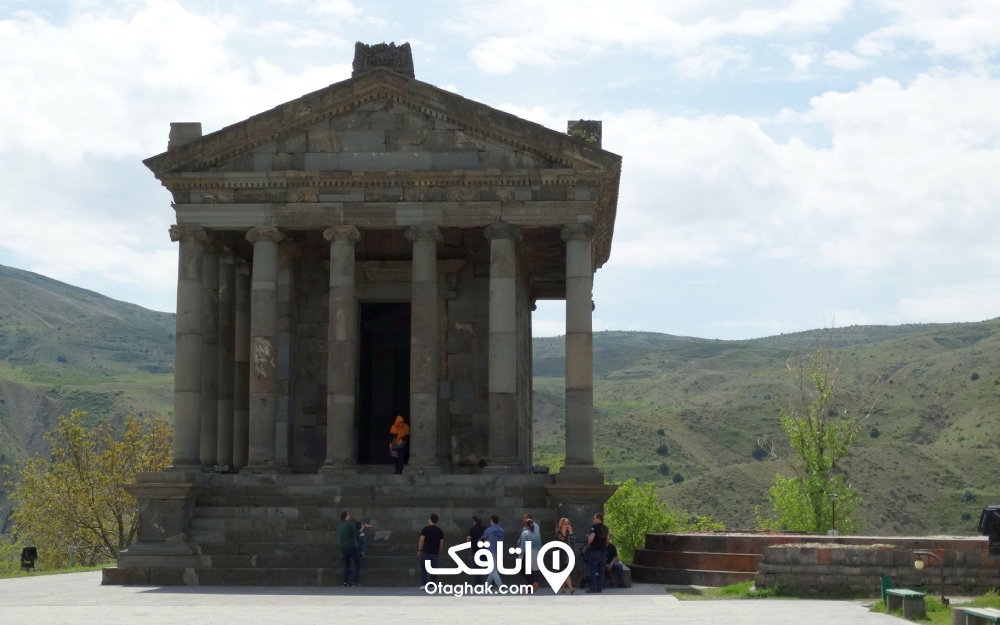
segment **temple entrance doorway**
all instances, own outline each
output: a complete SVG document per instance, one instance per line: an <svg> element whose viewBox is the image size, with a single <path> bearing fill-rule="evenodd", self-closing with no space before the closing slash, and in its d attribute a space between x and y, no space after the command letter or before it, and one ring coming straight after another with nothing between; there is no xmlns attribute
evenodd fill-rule
<svg viewBox="0 0 1000 625"><path fill-rule="evenodd" d="M401 415L410 423L409 406L411 307L409 303L360 303L359 411L358 428L358 465L392 464L393 460L389 453L390 429L397 415Z"/></svg>

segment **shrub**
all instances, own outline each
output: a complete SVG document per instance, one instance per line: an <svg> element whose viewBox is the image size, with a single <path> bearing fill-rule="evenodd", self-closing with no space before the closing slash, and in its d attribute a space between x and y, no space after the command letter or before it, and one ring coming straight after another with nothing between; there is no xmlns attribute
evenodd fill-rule
<svg viewBox="0 0 1000 625"><path fill-rule="evenodd" d="M667 476L670 474L670 470L667 464L662 462L661 462L659 466L659 473L662 475Z"/></svg>
<svg viewBox="0 0 1000 625"><path fill-rule="evenodd" d="M656 452L659 456L664 457L668 455L668 448L666 444L662 444L657 448Z"/></svg>
<svg viewBox="0 0 1000 625"><path fill-rule="evenodd" d="M973 372L970 377L971 380L974 381L978 380L980 376L979 375L978 373L974 372Z"/></svg>
<svg viewBox="0 0 1000 625"><path fill-rule="evenodd" d="M674 484L683 482L685 478L684 478L682 474L678 473L674 473L672 480Z"/></svg>

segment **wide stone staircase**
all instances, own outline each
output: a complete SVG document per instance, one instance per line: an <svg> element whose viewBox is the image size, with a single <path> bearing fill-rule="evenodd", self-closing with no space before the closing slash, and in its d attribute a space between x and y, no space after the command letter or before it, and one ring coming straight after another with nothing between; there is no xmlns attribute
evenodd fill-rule
<svg viewBox="0 0 1000 625"><path fill-rule="evenodd" d="M479 515L487 525L490 514L499 515L511 545L520 534L522 513L530 512L547 540L556 521L548 507L546 487L552 480L547 476L427 476L363 475L347 477L347 483L336 485L318 484L292 476L279 476L271 484L239 479L244 476L220 476L196 498L187 539L197 553L182 569L148 571L149 583L169 583L193 585L323 586L342 584L342 561L337 532L343 510L370 522L360 580L362 586L418 586L420 578L417 546L419 535L431 513L437 513L447 547L464 541L473 515ZM464 577L449 577L448 581L464 581Z"/></svg>

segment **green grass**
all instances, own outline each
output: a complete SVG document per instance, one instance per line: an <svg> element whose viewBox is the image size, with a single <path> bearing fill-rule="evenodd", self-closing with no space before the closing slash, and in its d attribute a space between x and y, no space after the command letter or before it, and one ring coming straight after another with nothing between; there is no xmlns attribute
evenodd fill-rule
<svg viewBox="0 0 1000 625"><path fill-rule="evenodd" d="M918 619L915 622L948 625L952 624L951 608L943 604L939 598L928 594L925 598L926 617ZM887 613L886 605L880 598L876 603L871 606L870 611L881 613ZM902 619L902 609L890 613L892 615Z"/></svg>
<svg viewBox="0 0 1000 625"><path fill-rule="evenodd" d="M668 588L668 593L682 600L741 600L772 599L820 599L853 600L866 598L867 594L855 592L807 593L792 592L779 587L767 588L751 592L755 584L752 580L726 586L713 588L692 588L688 587Z"/></svg>
<svg viewBox="0 0 1000 625"><path fill-rule="evenodd" d="M109 566L114 566L110 562L104 564L87 567L82 566L70 568L49 570L40 569L29 573L18 571L10 573L0 573L0 579L9 579L61 574L97 571Z"/></svg>

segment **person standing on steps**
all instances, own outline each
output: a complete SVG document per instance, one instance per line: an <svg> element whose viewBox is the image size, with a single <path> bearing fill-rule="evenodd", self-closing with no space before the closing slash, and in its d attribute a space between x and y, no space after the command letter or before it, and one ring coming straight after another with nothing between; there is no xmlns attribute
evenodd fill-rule
<svg viewBox="0 0 1000 625"><path fill-rule="evenodd" d="M499 568L497 564L503 556L503 551L504 529L499 525L500 518L496 515L490 516L490 524L484 532L482 539L487 542L487 547L494 555L494 565L492 570L487 577L486 583L498 587L502 585L502 581L499 574Z"/></svg>
<svg viewBox="0 0 1000 625"><path fill-rule="evenodd" d="M522 571L528 583L532 585L533 591L537 590L538 584L535 580L535 572L538 567L538 562L537 555L542 545L539 531L530 516L526 514L523 523L523 528L519 540L519 546L521 550L518 560L522 562ZM531 545L531 558L525 557L528 545Z"/></svg>
<svg viewBox="0 0 1000 625"><path fill-rule="evenodd" d="M394 460L396 474L402 474L404 464L407 464L409 455L408 448L410 429L401 414L397 415L394 423L390 429L390 441L389 446L390 454Z"/></svg>
<svg viewBox="0 0 1000 625"><path fill-rule="evenodd" d="M558 541L567 544L573 551L574 536L572 527L568 518L563 517L559 520L557 529L554 538ZM563 585L558 592L561 593L568 590L570 594L574 594L575 590L572 583L572 570L567 577Z"/></svg>
<svg viewBox="0 0 1000 625"><path fill-rule="evenodd" d="M434 582L438 579L436 575L428 573L426 569L428 562L433 568L438 565L439 557L444 545L444 532L436 525L439 519L438 515L432 513L428 520L428 525L422 529L418 542L418 555L420 562L421 586L426 586L428 582Z"/></svg>
<svg viewBox="0 0 1000 625"><path fill-rule="evenodd" d="M481 541L486 528L481 522L481 518L477 515L472 517L472 525L469 530L465 541L471 543L473 558L470 564L475 566L474 554L482 550L477 545ZM484 576L480 575L472 575L473 584L482 584L484 581Z"/></svg>
<svg viewBox="0 0 1000 625"><path fill-rule="evenodd" d="M588 588L585 593L602 593L604 586L606 559L609 532L603 521L603 513L595 513L593 517L593 523L588 536L587 566L588 576Z"/></svg>
<svg viewBox="0 0 1000 625"><path fill-rule="evenodd" d="M355 517L356 521L356 526L359 532L358 541L358 549L360 557L365 557L367 540L365 532L373 527L359 515Z"/></svg>
<svg viewBox="0 0 1000 625"><path fill-rule="evenodd" d="M348 511L343 511L340 516L341 522L338 528L339 543L342 551L343 563L343 586L358 586L361 564L361 559L358 544L359 533L355 522ZM354 566L353 577L351 575L352 562Z"/></svg>

